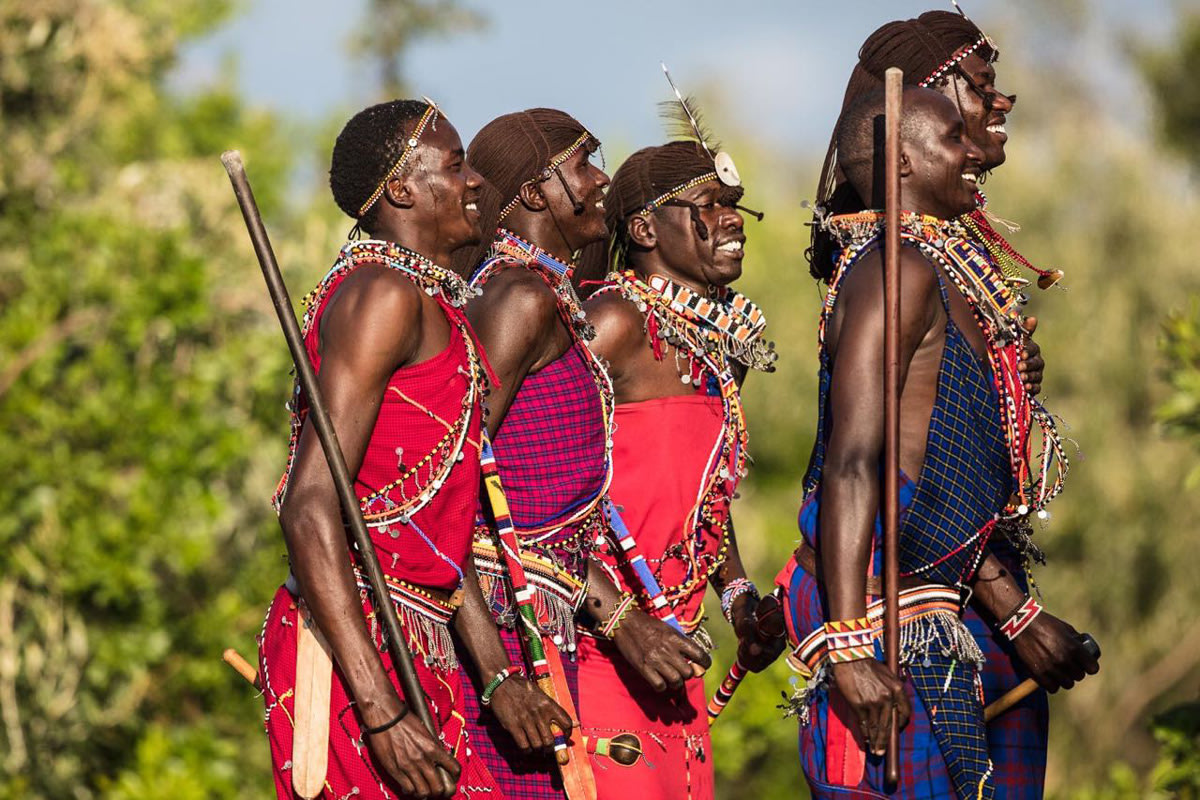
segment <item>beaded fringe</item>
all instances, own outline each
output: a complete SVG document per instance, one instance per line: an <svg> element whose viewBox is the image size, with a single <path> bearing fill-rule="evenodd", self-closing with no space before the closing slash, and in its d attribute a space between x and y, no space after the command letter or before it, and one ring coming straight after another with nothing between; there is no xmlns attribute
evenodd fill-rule
<svg viewBox="0 0 1200 800"><path fill-rule="evenodd" d="M539 630L545 635L549 635L561 652L574 653L577 646L575 619L577 609L565 599L549 592L533 584L529 584L533 594L533 604L539 624ZM497 624L509 629L515 629L517 625L516 605L507 581L480 574L481 587Z"/></svg>
<svg viewBox="0 0 1200 800"><path fill-rule="evenodd" d="M936 610L902 625L900 632L900 665L922 662L928 667L930 652L937 652L978 670L985 663L985 656L969 630L957 614L948 610ZM829 678L828 658L823 658L808 680L802 684L798 677L792 677L794 691L790 697L784 694L784 702L778 706L784 713L784 717L796 717L801 725L809 725L811 703L817 691L826 686Z"/></svg>
<svg viewBox="0 0 1200 800"><path fill-rule="evenodd" d="M422 656L426 667L452 673L460 667L447 623L432 619L407 605L395 603L405 633L410 640L414 641Z"/></svg>

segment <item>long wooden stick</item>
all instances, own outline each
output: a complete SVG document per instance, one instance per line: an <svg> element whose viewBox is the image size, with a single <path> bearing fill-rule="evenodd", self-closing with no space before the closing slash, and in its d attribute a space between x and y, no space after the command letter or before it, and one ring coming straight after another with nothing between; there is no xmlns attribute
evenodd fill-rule
<svg viewBox="0 0 1200 800"><path fill-rule="evenodd" d="M899 677L899 621L898 594L899 572L898 549L899 521L899 426L900 300L900 225L899 132L902 109L903 73L899 68L889 68L885 74L885 202L884 279L885 318L884 339L884 420L885 428L883 505L885 610L884 617L884 647L888 668ZM893 787L899 785L899 733L895 710L893 709L888 742L885 779Z"/></svg>
<svg viewBox="0 0 1200 800"><path fill-rule="evenodd" d="M221 160L228 174L294 363L301 386L309 402L309 419L313 422L333 478L341 504L370 585L378 617L383 621L390 654L409 705L435 740L439 737L426 696L421 686L396 613L384 613L392 604L379 560L363 519L359 502L352 488L351 480L335 430L326 410L315 373L305 350L302 334L238 151L232 150L222 154ZM455 783L444 769L437 767L443 793L448 797L455 791Z"/></svg>

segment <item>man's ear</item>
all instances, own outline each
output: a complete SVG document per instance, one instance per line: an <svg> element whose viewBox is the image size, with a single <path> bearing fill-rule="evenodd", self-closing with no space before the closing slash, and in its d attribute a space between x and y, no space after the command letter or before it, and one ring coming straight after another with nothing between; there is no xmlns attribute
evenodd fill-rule
<svg viewBox="0 0 1200 800"><path fill-rule="evenodd" d="M911 160L907 150L902 148L900 152L899 165L899 173L901 178L909 177L913 171L912 161Z"/></svg>
<svg viewBox="0 0 1200 800"><path fill-rule="evenodd" d="M652 249L656 246L657 238L654 219L637 213L626 222L629 238L633 243L645 249Z"/></svg>
<svg viewBox="0 0 1200 800"><path fill-rule="evenodd" d="M546 209L548 205L547 200L539 182L535 181L527 181L521 185L517 195L522 205L532 211L541 211Z"/></svg>
<svg viewBox="0 0 1200 800"><path fill-rule="evenodd" d="M406 209L412 208L415 203L414 190L411 179L411 175L405 175L390 179L385 186L384 196L388 203L395 207Z"/></svg>

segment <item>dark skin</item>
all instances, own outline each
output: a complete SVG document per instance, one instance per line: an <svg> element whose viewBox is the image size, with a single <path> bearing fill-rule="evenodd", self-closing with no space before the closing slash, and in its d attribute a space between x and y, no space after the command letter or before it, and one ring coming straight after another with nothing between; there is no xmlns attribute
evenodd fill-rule
<svg viewBox="0 0 1200 800"><path fill-rule="evenodd" d="M328 305L320 326L320 386L349 470L356 475L365 457L387 384L395 370L430 359L448 347L450 325L437 303L406 278L383 266L363 265L347 277ZM347 553L347 542L337 494L314 428L306 425L301 435L289 489L279 515L293 570L317 626L324 634L365 727L377 727L395 718L407 707L387 675L368 631ZM386 186L371 235L400 244L438 263L447 263L454 249L477 242L481 234L475 205L483 179L464 164L463 149L456 130L442 118L435 127L427 128L405 171ZM410 714L385 732L365 738L376 763L409 796L442 797L435 767L443 767L456 781L461 767L425 729L415 714ZM524 679L510 679L496 694L493 710L518 742L528 735L533 715L539 728L567 715ZM489 629L472 625L464 638L480 650L503 649L493 623ZM468 559L465 580L466 591L480 594L473 566ZM449 592L427 587L428 592L446 601Z"/></svg>
<svg viewBox="0 0 1200 800"><path fill-rule="evenodd" d="M865 584L875 515L880 503L879 465L883 449L883 329L882 254L877 250L864 256L843 283L826 339L832 360L830 436L822 482L821 565L826 584L830 619L854 619L866 615ZM936 269L915 248L901 248L900 468L915 480L920 474L945 337L946 314L940 298ZM954 104L928 90L910 89L905 91L905 114L921 115L920 133L901 143L901 208L950 220L974 208L974 182L963 178L982 169L982 152L966 135ZM912 713L902 682L874 658L833 665L833 681L859 718L871 752L883 754L893 708L902 727ZM1073 627L1044 612L1014 643L1019 657L1042 686L1053 692L1098 671L1098 663L1083 648ZM995 557L988 555L973 582L974 600L990 616L1002 620L1024 599L1024 593ZM985 343L964 297L950 290L950 315L979 357L985 358ZM869 197L870 185L855 185Z"/></svg>
<svg viewBox="0 0 1200 800"><path fill-rule="evenodd" d="M744 243L743 218L730 201L721 202L721 184L715 180L693 187L678 199L696 205L709 237L705 241L699 237L687 207L665 206L647 217L635 216L626 223L632 244L629 264L643 277L658 273L703 295L712 286L727 286L741 275ZM659 398L693 395L694 387L682 383L675 359L669 355L658 361L646 339L644 315L631 303L616 293L602 293L584 304L598 334L590 344L594 352L606 361L618 405ZM761 671L780 655L784 640L759 637L756 613L758 601L744 593L733 602L732 615L739 643L738 656L751 671ZM728 582L746 576L731 526L726 560L710 579L719 594Z"/></svg>
<svg viewBox="0 0 1200 800"><path fill-rule="evenodd" d="M541 278L528 270L510 269L499 272L484 285L483 294L467 305L468 316L501 383L487 398L489 433L494 436L502 427L506 412L526 376L535 373L562 356L574 342L558 313L556 295ZM606 237L602 200L609 176L591 163L586 148L572 155L559 169L563 177L526 183L520 189L520 203L504 221L505 227L568 263L574 251ZM628 614L613 638L622 654L657 691L682 686L696 664L706 668L711 662L706 652L657 619L636 610ZM588 594L583 606L597 621L605 620L620 601L620 592L597 565L589 565ZM575 215L572 196L584 204L583 214ZM490 612L481 604L472 614Z"/></svg>

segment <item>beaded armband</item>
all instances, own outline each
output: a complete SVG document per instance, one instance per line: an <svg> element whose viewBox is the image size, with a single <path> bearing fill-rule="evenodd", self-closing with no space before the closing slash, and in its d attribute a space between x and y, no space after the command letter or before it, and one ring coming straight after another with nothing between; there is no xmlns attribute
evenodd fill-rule
<svg viewBox="0 0 1200 800"><path fill-rule="evenodd" d="M622 622L634 605L635 601L634 595L626 592L616 606L606 621L600 626L599 634L605 638L611 639L619 627Z"/></svg>
<svg viewBox="0 0 1200 800"><path fill-rule="evenodd" d="M866 616L854 619L824 622L827 652L830 663L841 663L875 657L869 620Z"/></svg>
<svg viewBox="0 0 1200 800"><path fill-rule="evenodd" d="M756 601L760 598L759 591L753 582L746 578L735 578L728 583L721 595L721 607L723 615L729 623L733 625L732 607L737 598L744 594L751 594Z"/></svg>
<svg viewBox="0 0 1200 800"><path fill-rule="evenodd" d="M524 669L519 666L511 666L498 672L484 688L480 696L480 703L484 706L489 706L493 695L504 681L515 675L524 675Z"/></svg>
<svg viewBox="0 0 1200 800"><path fill-rule="evenodd" d="M1030 596L1000 624L1000 630L1009 640L1013 640L1031 624L1044 609L1036 599Z"/></svg>

